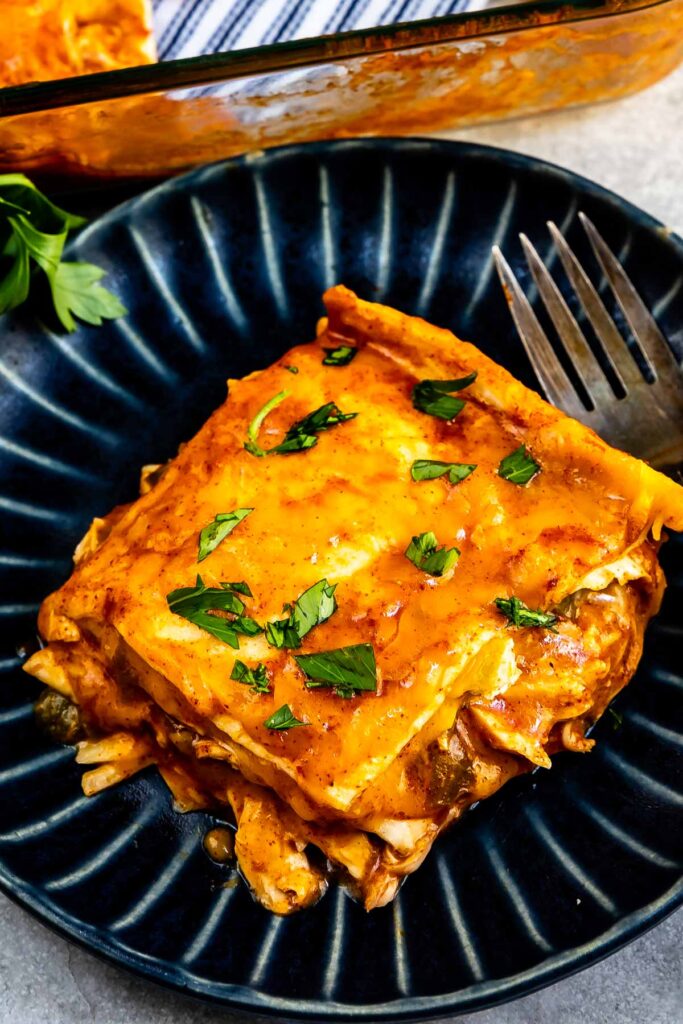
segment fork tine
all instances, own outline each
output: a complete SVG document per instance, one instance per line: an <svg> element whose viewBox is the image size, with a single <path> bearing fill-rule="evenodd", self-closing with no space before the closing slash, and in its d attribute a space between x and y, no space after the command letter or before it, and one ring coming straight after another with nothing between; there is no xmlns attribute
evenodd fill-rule
<svg viewBox="0 0 683 1024"><path fill-rule="evenodd" d="M651 314L636 291L628 276L591 221L584 213L580 211L579 215L596 257L640 348L656 378L679 371L678 363Z"/></svg>
<svg viewBox="0 0 683 1024"><path fill-rule="evenodd" d="M601 404L612 400L614 396L609 384L582 331L549 272L528 237L522 233L520 237L529 268L538 289L539 295L544 304L568 356L575 368L594 407L598 408Z"/></svg>
<svg viewBox="0 0 683 1024"><path fill-rule="evenodd" d="M585 420L586 413L571 382L560 363L532 308L507 261L498 246L494 246L492 251L496 267L505 293L509 303L512 316L528 356L549 401L561 408L570 415Z"/></svg>
<svg viewBox="0 0 683 1024"><path fill-rule="evenodd" d="M610 362L613 371L625 389L643 383L644 379L631 353L593 284L555 223L549 220L548 227L568 278L581 303L583 309Z"/></svg>

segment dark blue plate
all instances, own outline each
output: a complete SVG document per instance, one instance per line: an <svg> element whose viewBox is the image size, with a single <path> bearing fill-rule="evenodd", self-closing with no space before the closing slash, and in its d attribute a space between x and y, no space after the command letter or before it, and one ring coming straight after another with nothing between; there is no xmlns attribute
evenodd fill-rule
<svg viewBox="0 0 683 1024"><path fill-rule="evenodd" d="M497 241L524 278L516 231L525 230L545 255L550 249L544 221L554 218L582 258L591 263L574 214L583 208L616 251L681 357L683 353L683 245L643 213L594 185L552 166L494 149L426 140L355 140L280 149L204 169L163 185L109 213L81 234L71 252L108 268L110 284L131 310L126 319L64 337L49 333L28 315L3 320L0 356L0 507L2 511L0 639L0 881L4 890L66 936L150 979L235 1007L292 1017L390 1019L442 1015L512 998L594 962L658 921L682 900L680 807L683 803L681 624L683 545L677 537L663 551L671 585L636 679L616 703L624 722L615 730L608 714L596 729L597 750L589 756L558 755L554 768L512 782L443 838L424 866L408 880L394 904L368 915L338 890L295 918L276 919L252 902L245 886L206 858L199 841L211 818L173 813L168 793L154 771L93 799L82 798L72 752L40 737L29 704L38 688L20 672L16 644L32 635L38 603L69 574L71 551L93 516L135 496L140 464L169 458L225 397L225 379L267 365L293 343L312 338L324 288L336 282L451 328L536 386L491 266L490 248Z"/></svg>

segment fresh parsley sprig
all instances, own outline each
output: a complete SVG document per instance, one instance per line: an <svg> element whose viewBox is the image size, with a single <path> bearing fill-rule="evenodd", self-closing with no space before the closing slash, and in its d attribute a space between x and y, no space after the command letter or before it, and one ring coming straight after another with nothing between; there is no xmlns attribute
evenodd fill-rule
<svg viewBox="0 0 683 1024"><path fill-rule="evenodd" d="M270 692L269 679L265 665L259 663L253 668L248 667L245 663L240 660L236 660L233 667L230 678L251 687L252 691L257 694L266 694Z"/></svg>
<svg viewBox="0 0 683 1024"><path fill-rule="evenodd" d="M364 643L307 655L293 655L296 661L306 677L305 684L308 688L332 687L335 694L344 698L354 697L359 691L376 692L377 684L377 674L374 650L371 644Z"/></svg>
<svg viewBox="0 0 683 1024"><path fill-rule="evenodd" d="M450 483L454 485L467 478L477 468L476 464L465 464L432 460L415 460L411 467L411 476L414 481L432 480L447 475Z"/></svg>
<svg viewBox="0 0 683 1024"><path fill-rule="evenodd" d="M170 611L186 619L234 648L239 650L239 641L238 634L253 636L263 632L263 628L253 619L245 615L245 605L235 591L245 592L243 588L248 588L246 584L222 583L219 588L207 587L198 574L195 587L178 588L167 595L167 601Z"/></svg>
<svg viewBox="0 0 683 1024"><path fill-rule="evenodd" d="M519 486L524 486L540 472L541 467L533 458L523 443L522 445L500 461L497 474L502 478Z"/></svg>
<svg viewBox="0 0 683 1024"><path fill-rule="evenodd" d="M507 617L509 624L518 627L544 627L555 631L554 627L557 621L557 616L551 613L547 613L540 610L532 610L522 600L515 596L508 598L495 598L495 604L499 611Z"/></svg>
<svg viewBox="0 0 683 1024"><path fill-rule="evenodd" d="M252 512L254 508L240 508L229 512L217 514L212 522L202 529L200 533L197 561L201 562L234 530L236 526Z"/></svg>
<svg viewBox="0 0 683 1024"><path fill-rule="evenodd" d="M0 315L26 302L29 295L36 270L42 271L48 283L56 315L67 332L76 328L75 317L97 327L106 319L113 319L125 315L127 311L118 298L99 284L106 271L90 263L62 261L62 255L69 231L85 223L85 218L67 212L54 204L42 194L28 178L21 174L0 174Z"/></svg>
<svg viewBox="0 0 683 1024"><path fill-rule="evenodd" d="M258 443L258 435L265 417L290 394L284 390L265 403L250 423L247 433L247 440L243 445L250 454L260 457L276 454L288 454L309 449L317 444L319 433L356 417L357 413L342 413L334 402L327 403L293 424L287 431L282 442L270 449L265 449Z"/></svg>
<svg viewBox="0 0 683 1024"><path fill-rule="evenodd" d="M464 400L452 396L454 392L458 392L470 386L477 378L476 371L462 378L449 380L424 380L419 382L414 386L411 394L413 406L420 411L446 421L451 420L459 414L466 404Z"/></svg>
<svg viewBox="0 0 683 1024"><path fill-rule="evenodd" d="M277 648L297 648L301 646L301 640L316 626L326 621L338 609L334 593L337 585L330 585L326 579L322 579L303 592L292 605L284 606L290 615L285 619L268 622L265 627L267 643Z"/></svg>
<svg viewBox="0 0 683 1024"><path fill-rule="evenodd" d="M295 717L289 705L285 704L276 711L264 721L264 725L269 729L277 731L287 730L294 727L304 726L309 723L300 720Z"/></svg>
<svg viewBox="0 0 683 1024"><path fill-rule="evenodd" d="M447 548L443 546L439 547L437 537L433 532L429 531L413 537L404 555L418 568L435 577L441 577L455 566L460 556L459 548Z"/></svg>

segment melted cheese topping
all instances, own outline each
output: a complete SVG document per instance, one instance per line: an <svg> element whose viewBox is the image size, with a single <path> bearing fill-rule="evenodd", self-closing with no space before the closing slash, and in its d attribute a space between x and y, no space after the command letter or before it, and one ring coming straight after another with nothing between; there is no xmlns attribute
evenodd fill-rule
<svg viewBox="0 0 683 1024"><path fill-rule="evenodd" d="M49 615L107 621L142 659L182 693L196 713L264 761L270 759L319 804L343 809L388 766L445 701L470 689L465 668L489 637L506 633L507 625L493 603L497 596L515 594L532 607L552 607L600 571L614 577L614 563L659 517L683 526L683 491L641 463L608 448L590 431L543 403L473 348L422 322L361 302L341 288L327 295L332 345L343 335L362 349L347 368L322 366L320 343L299 346L264 371L230 383L229 398L174 461L157 485L117 520L103 546L79 565L70 581L44 605L41 622L50 639ZM274 677L272 696L257 696L229 678L236 652L168 609L166 594L195 582L198 532L221 511L253 506L254 511L200 566L206 585L218 586L222 580L247 579L254 594L247 611L260 622L279 617L283 605L323 577L337 585L338 612L306 637L303 651L312 652L365 642L374 644L380 679L377 693L343 701L327 689L307 689L290 654L269 647L264 636L242 641L239 658L266 662ZM244 449L247 426L266 399L285 388L290 395L266 420L259 439L266 448L277 442L290 424L329 400L358 417L320 435L317 446L301 454L256 458ZM447 423L414 409L410 389L420 377L451 378L478 371L461 415ZM462 555L451 579L437 580L418 569L403 555L412 535L432 529L441 543L458 545ZM478 464L474 474L454 488L442 480L412 482L411 462L428 454L430 458ZM543 469L525 488L504 480L496 472L501 459L524 441ZM284 732L267 730L263 720L285 702L308 727ZM300 369L295 377L284 368L292 363Z"/></svg>
<svg viewBox="0 0 683 1024"><path fill-rule="evenodd" d="M140 500L95 523L70 580L43 604L39 624L50 645L28 662L27 670L79 700L100 730L116 732L150 723L162 752L175 743L168 721L183 722L189 752L204 765L225 763L221 792L253 830L274 819L252 802L262 786L265 803L280 797L291 810L277 857L298 875L302 862L291 843L312 841L351 864L360 849L363 868L345 868L362 881L367 906L392 898L398 875L417 866L437 833L472 800L482 798L530 764L549 766L557 724L594 719L636 667L646 618L656 609L663 582L649 532L660 523L683 528L683 489L637 460L611 449L586 428L552 408L471 346L424 322L366 303L340 286L325 295L329 314L317 342L294 348L271 367L229 385L229 398L163 472L155 472ZM343 700L328 689L308 689L290 652L271 648L263 635L241 639L239 652L169 610L166 597L175 588L193 586L198 568L207 586L244 579L253 590L246 612L262 623L282 616L282 607L323 577L336 586L337 612L303 638L302 654L371 642L378 666L378 691ZM244 449L248 425L265 401L284 389L290 394L264 421L259 440L270 449L292 423L330 400L357 417L320 434L316 446L302 453L257 458ZM417 380L454 378L477 373L459 417L447 423L414 409L410 394ZM462 555L453 572L438 580L417 568L403 554L413 535L430 530L447 546L457 545ZM494 598L515 594L532 608L556 609L579 591L582 599L559 619L557 631L510 629ZM220 512L253 507L253 512L198 566L198 533ZM476 464L475 472L455 487L443 479L414 483L409 468L417 457ZM523 488L498 476L500 460L524 443L542 470ZM260 695L230 678L235 659L268 665L272 693ZM322 366L322 349L344 339L360 350L344 368ZM285 703L307 727L273 732L263 723ZM184 774L167 754L155 756L147 739L139 756L157 758L171 786ZM204 784L215 796L216 784L191 782L178 798L182 806L200 806ZM127 745L108 769L114 779L131 771L132 757ZM382 858L357 829L373 832L388 844ZM323 884L314 872L300 895L305 903ZM271 880L261 879L265 902L278 908ZM242 776L252 786L248 806L237 794ZM577 727L573 749L588 747Z"/></svg>

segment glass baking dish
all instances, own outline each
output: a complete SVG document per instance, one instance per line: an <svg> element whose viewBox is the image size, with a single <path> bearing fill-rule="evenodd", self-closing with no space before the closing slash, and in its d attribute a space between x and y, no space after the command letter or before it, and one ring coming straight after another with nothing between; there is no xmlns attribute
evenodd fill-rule
<svg viewBox="0 0 683 1024"><path fill-rule="evenodd" d="M539 0L528 3L189 59L0 89L0 167L55 177L132 180L157 178L231 155L287 143L358 135L419 134L620 97L654 83L683 61L683 0Z"/></svg>

